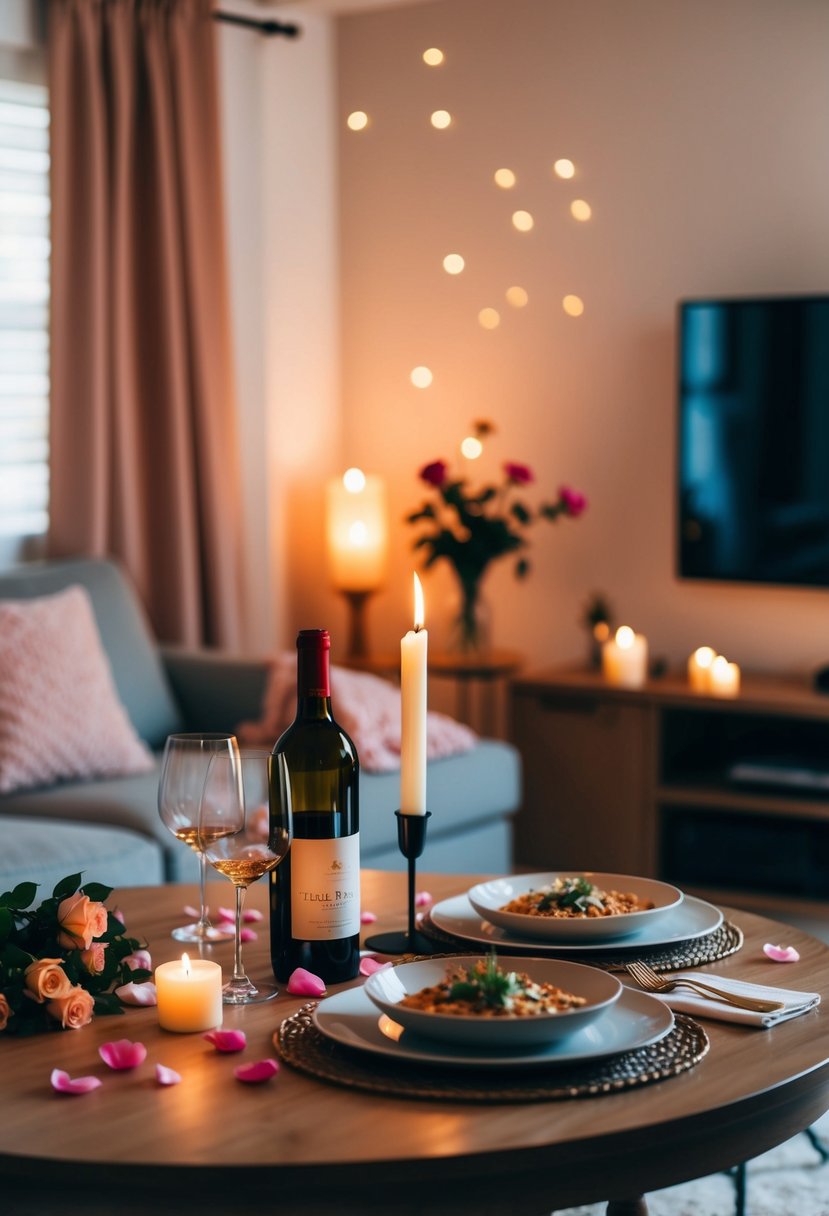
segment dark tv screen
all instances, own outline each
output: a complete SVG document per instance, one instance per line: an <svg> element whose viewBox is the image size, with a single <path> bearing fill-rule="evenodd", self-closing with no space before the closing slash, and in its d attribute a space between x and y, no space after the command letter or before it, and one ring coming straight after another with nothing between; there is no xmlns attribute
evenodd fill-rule
<svg viewBox="0 0 829 1216"><path fill-rule="evenodd" d="M681 301L679 306L678 547L680 577L821 587L829 586L829 297Z"/></svg>

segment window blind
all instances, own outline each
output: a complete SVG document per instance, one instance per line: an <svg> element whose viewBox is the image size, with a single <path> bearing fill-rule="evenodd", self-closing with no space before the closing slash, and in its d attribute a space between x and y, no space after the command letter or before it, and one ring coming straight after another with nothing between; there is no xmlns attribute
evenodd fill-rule
<svg viewBox="0 0 829 1216"><path fill-rule="evenodd" d="M49 275L50 253L49 226L49 116L47 88L42 85L0 78L0 536L36 536L46 532L48 503L49 316Z"/></svg>

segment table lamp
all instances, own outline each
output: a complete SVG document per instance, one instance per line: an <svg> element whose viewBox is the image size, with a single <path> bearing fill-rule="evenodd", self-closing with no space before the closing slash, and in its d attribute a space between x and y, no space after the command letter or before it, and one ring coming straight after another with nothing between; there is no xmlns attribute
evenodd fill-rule
<svg viewBox="0 0 829 1216"><path fill-rule="evenodd" d="M349 630L347 658L363 658L368 652L365 619L365 606L368 599L382 585L385 565L387 537L384 486L379 476L366 476L359 468L350 468L343 475L330 481L327 490L327 534L329 564L333 586L344 595L349 607Z"/></svg>

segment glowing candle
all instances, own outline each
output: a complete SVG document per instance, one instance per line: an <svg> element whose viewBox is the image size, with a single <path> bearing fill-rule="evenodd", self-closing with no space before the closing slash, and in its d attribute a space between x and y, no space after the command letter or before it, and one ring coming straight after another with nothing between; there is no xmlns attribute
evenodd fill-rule
<svg viewBox="0 0 829 1216"><path fill-rule="evenodd" d="M648 649L646 639L642 634L637 634L628 626L621 626L616 632L615 637L608 640L602 648L602 667L605 680L611 684L629 687L639 687L645 683L647 676Z"/></svg>
<svg viewBox="0 0 829 1216"><path fill-rule="evenodd" d="M383 583L386 548L386 521L383 483L377 476L365 476L358 468L351 468L341 477L329 482L327 522L329 565L334 586L340 591L374 591Z"/></svg>
<svg viewBox="0 0 829 1216"><path fill-rule="evenodd" d="M185 953L181 959L159 965L155 970L157 997L158 1021L162 1029L183 1033L189 1033L213 1029L222 1024L222 972L218 963L201 959L190 960Z"/></svg>
<svg viewBox="0 0 829 1216"><path fill-rule="evenodd" d="M709 674L709 683L708 688L710 693L715 696L726 697L735 697L739 694L740 682L740 669L736 663L730 662L722 655L718 655L712 662Z"/></svg>
<svg viewBox="0 0 829 1216"><path fill-rule="evenodd" d="M407 632L401 641L401 802L400 809L402 813L424 815L426 811L426 762L427 666L428 633L424 626L425 615L422 588L416 573L414 579L414 629Z"/></svg>
<svg viewBox="0 0 829 1216"><path fill-rule="evenodd" d="M716 653L711 647L703 646L694 651L688 661L688 679L693 690L700 692L707 692L709 688L709 682L712 663L716 657Z"/></svg>

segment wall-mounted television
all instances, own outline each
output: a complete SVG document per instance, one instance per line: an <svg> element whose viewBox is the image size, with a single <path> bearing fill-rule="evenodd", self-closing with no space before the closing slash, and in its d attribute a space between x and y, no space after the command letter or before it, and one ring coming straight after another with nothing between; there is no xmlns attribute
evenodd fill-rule
<svg viewBox="0 0 829 1216"><path fill-rule="evenodd" d="M829 587L829 296L683 300L678 307L678 573L683 578Z"/></svg>

